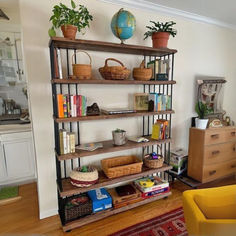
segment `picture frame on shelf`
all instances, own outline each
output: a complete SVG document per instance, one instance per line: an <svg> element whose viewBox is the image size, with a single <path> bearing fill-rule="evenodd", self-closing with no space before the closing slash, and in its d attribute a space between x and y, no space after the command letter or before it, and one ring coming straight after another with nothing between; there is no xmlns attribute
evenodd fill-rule
<svg viewBox="0 0 236 236"><path fill-rule="evenodd" d="M134 96L134 110L139 111L148 111L148 104L149 98L149 94L145 93L135 93Z"/></svg>

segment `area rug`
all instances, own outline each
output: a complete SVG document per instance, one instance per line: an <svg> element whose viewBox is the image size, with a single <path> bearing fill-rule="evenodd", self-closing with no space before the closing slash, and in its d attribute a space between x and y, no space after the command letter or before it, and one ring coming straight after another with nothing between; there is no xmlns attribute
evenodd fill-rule
<svg viewBox="0 0 236 236"><path fill-rule="evenodd" d="M187 236L188 234L185 226L185 222L182 208L179 208L172 211L144 222L137 224L122 230L111 235L109 236Z"/></svg>

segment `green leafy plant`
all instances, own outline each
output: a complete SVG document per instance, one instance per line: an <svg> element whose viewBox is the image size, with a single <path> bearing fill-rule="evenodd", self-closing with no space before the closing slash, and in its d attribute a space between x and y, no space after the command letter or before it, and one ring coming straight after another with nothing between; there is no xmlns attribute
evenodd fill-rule
<svg viewBox="0 0 236 236"><path fill-rule="evenodd" d="M173 36L174 37L176 36L177 32L177 30L175 29L173 29L173 25L177 24L176 23L172 21L167 22L163 23L160 22L150 21L154 26L146 26L147 29L150 29L143 35L145 36L144 39L145 39L152 36L153 33L158 32L166 32Z"/></svg>
<svg viewBox="0 0 236 236"><path fill-rule="evenodd" d="M197 102L195 106L195 110L198 115L198 116L200 119L204 119L206 116L207 115L213 112L213 108L209 108L208 105L201 102Z"/></svg>
<svg viewBox="0 0 236 236"><path fill-rule="evenodd" d="M55 5L52 11L53 13L54 14L50 17L50 21L51 21L53 26L50 28L48 32L50 37L56 36L56 34L55 29L56 29L63 25L73 25L77 27L79 32L84 28L88 26L89 28L89 21L92 21L93 19L92 15L90 15L88 9L84 6L83 5L79 5L78 10L76 10L77 6L73 0L71 0L71 8L70 8L65 5L61 3L59 5Z"/></svg>
<svg viewBox="0 0 236 236"><path fill-rule="evenodd" d="M119 133L123 132L127 132L126 131L118 128L115 130L113 131L115 132L119 132Z"/></svg>

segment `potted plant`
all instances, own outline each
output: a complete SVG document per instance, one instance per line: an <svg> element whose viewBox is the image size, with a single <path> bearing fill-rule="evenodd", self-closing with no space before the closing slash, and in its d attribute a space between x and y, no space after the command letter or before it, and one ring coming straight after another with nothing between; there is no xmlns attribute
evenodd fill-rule
<svg viewBox="0 0 236 236"><path fill-rule="evenodd" d="M202 129L206 129L208 121L209 120L205 117L209 114L213 112L213 109L208 107L208 105L199 101L196 103L195 110L197 112L198 116L199 117L195 119L196 128Z"/></svg>
<svg viewBox="0 0 236 236"><path fill-rule="evenodd" d="M150 21L154 26L147 26L145 27L149 29L144 35L144 39L149 38L147 37L152 37L153 44L153 48L167 48L168 41L169 39L169 35L173 36L174 38L177 33L177 32L173 27L176 23L172 21L167 22L163 23L158 22Z"/></svg>
<svg viewBox="0 0 236 236"><path fill-rule="evenodd" d="M119 129L117 128L116 130L112 131L112 133L114 145L124 145L126 142L127 141L126 136L126 131L121 129Z"/></svg>
<svg viewBox="0 0 236 236"><path fill-rule="evenodd" d="M61 3L59 5L55 5L52 11L53 15L49 18L52 23L52 27L48 30L49 36L53 37L57 35L56 34L55 29L61 27L61 29L65 38L74 39L78 29L78 33L79 32L83 29L88 26L89 28L89 21L93 21L93 18L89 13L88 9L84 6L80 4L78 10L76 10L77 6L73 0L71 0L71 8L70 8L65 5Z"/></svg>

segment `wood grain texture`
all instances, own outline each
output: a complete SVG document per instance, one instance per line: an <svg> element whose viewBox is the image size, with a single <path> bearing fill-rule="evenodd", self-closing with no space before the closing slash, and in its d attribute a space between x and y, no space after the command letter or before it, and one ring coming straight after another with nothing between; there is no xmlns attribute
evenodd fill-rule
<svg viewBox="0 0 236 236"><path fill-rule="evenodd" d="M86 80L72 79L68 79L64 78L66 79L52 79L52 83L59 84L99 84L104 85L108 84L117 85L145 85L143 84L150 85L157 85L172 84L176 84L176 81L156 81L152 80L148 81L128 80L112 80L96 79Z"/></svg>
<svg viewBox="0 0 236 236"><path fill-rule="evenodd" d="M110 52L119 53L131 54L140 55L144 55L163 56L173 54L177 52L178 51L174 49L162 48L159 49L150 47L136 45L122 44L90 40L83 40L77 39L73 40L67 39L63 37L52 37L49 43L49 45L54 45L54 47L69 49L78 49L96 51Z"/></svg>
<svg viewBox="0 0 236 236"><path fill-rule="evenodd" d="M141 173L124 176L112 179L107 178L103 172L99 172L99 179L98 183L88 187L81 187L79 188L74 186L70 183L70 179L66 178L67 179L62 179L62 188L61 190L58 183L58 187L61 197L72 196L70 195L86 192L90 190L107 186L117 183L135 179L150 175L154 173L156 173L166 171L172 169L172 166L169 166L165 164L162 167L154 169L150 169L144 166Z"/></svg>
<svg viewBox="0 0 236 236"><path fill-rule="evenodd" d="M146 204L155 201L162 199L171 195L171 191L167 193L161 194L161 195L146 199L123 207L122 208L114 209L110 211L101 212L100 214L96 214L88 216L78 220L76 220L63 226L63 230L66 231L73 229L77 227L81 227L82 226L93 222L107 217L110 216L126 211Z"/></svg>
<svg viewBox="0 0 236 236"><path fill-rule="evenodd" d="M149 139L149 142L143 142L139 143L131 141L126 141L128 142L124 145L120 146L116 146L113 144L113 140L110 140L98 142L96 143L103 143L103 148L99 148L93 151L88 151L77 149L76 148L76 153L73 153L61 155L57 155L58 160L66 160L71 159L78 158L100 154L125 150L142 147L145 147L160 144L167 143L171 142L171 139L157 140L151 139L151 137L149 136L144 136Z"/></svg>
<svg viewBox="0 0 236 236"><path fill-rule="evenodd" d="M78 117L62 118L58 118L54 117L54 120L59 123L64 122L72 122L83 121L100 120L109 119L126 118L142 116L149 116L167 114L172 114L175 112L172 110L167 110L165 111L159 111L155 112L141 111L130 113L119 114L109 115L102 114L93 116L82 116Z"/></svg>
<svg viewBox="0 0 236 236"><path fill-rule="evenodd" d="M23 235L36 234L51 236L94 236L92 235L101 236L106 236L120 230L168 212L182 206L182 192L190 188L178 181L171 184L172 195L166 199L162 199L130 210L125 212L120 213L75 229L68 233L63 232L60 220L58 215L41 220L39 220L37 193L37 188L36 183L25 185L19 187L19 195L22 196L22 200L5 206L0 206L0 234L10 234L14 235L19 234ZM204 184L202 187L212 187L232 184L236 184L236 180L233 176L213 184L211 183Z"/></svg>
<svg viewBox="0 0 236 236"><path fill-rule="evenodd" d="M222 177L232 175L236 173L236 164L235 166L236 158L236 152L235 148L236 142L236 137L235 126L227 127L214 128L203 130L192 128L190 130L189 152L188 163L188 176L192 177L192 178L204 183L215 180Z"/></svg>

